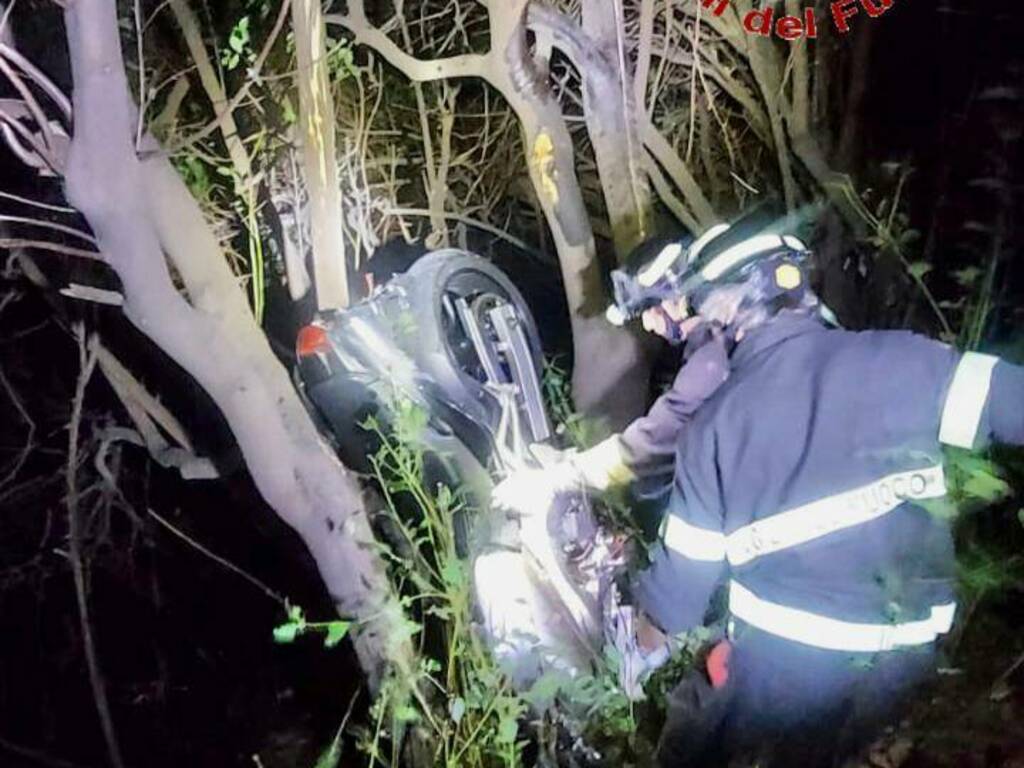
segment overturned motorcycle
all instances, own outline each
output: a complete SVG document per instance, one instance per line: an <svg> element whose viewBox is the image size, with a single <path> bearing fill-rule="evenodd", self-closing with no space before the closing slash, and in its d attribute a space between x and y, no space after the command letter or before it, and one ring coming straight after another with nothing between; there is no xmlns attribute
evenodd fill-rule
<svg viewBox="0 0 1024 768"><path fill-rule="evenodd" d="M543 401L541 383L542 352L535 323L522 296L505 274L482 258L461 250L447 249L428 254L354 307L322 316L301 331L296 345L301 386L347 465L365 472L376 448L374 435L358 427L370 416L385 426L392 420L395 398L413 403L428 415L424 438L428 480L466 489L477 515L455 517L456 539L461 555L471 560L479 629L503 671L523 691L548 671L573 676L590 670L608 642L630 642L630 609L619 605L614 581L625 560L614 538L599 527L585 493L561 493L531 515L515 518L487 507L493 480L523 467L538 466L561 458Z"/></svg>

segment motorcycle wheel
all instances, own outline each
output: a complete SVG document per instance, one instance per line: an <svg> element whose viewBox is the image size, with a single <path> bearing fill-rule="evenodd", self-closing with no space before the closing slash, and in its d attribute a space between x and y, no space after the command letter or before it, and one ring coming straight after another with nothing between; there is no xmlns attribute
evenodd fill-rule
<svg viewBox="0 0 1024 768"><path fill-rule="evenodd" d="M500 417L500 408L494 395L485 388L486 376L475 350L456 313L454 301L464 299L481 319L489 308L501 303L512 304L525 332L533 361L535 374L540 378L543 358L539 336L531 313L523 297L504 273L484 259L459 249L443 249L429 254L416 262L410 270L395 280L404 288L414 317L431 319L418 323L417 364L436 381L449 401L471 419L487 425L493 434ZM471 446L477 453L478 446Z"/></svg>

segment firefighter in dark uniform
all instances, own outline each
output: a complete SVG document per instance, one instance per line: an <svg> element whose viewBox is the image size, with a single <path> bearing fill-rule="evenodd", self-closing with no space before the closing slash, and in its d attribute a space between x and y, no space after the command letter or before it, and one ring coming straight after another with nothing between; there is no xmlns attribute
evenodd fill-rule
<svg viewBox="0 0 1024 768"><path fill-rule="evenodd" d="M761 755L775 765L828 766L862 745L914 687L935 671L935 641L950 630L955 616L955 557L949 521L929 507L946 493L941 446L978 448L992 441L1024 444L1024 369L976 352L963 353L926 337L899 331L850 332L829 326L822 306L807 285L807 249L795 237L772 234L738 237L721 225L689 247L671 243L641 268L614 273L616 300L608 319L619 324L644 315L649 328L652 309L684 305L716 332L693 356L668 396L684 392L686 407L653 414L575 460L576 479L597 489L642 475L652 452L640 436L673 435L674 472L670 500L650 567L636 577L632 595L645 618L640 645L650 647L703 624L715 589L724 589L728 639L715 648L708 666L688 676L672 694L658 755L665 766L724 765L736 754ZM676 310L666 336L683 336L682 314ZM564 468L549 479L556 487L570 481Z"/></svg>

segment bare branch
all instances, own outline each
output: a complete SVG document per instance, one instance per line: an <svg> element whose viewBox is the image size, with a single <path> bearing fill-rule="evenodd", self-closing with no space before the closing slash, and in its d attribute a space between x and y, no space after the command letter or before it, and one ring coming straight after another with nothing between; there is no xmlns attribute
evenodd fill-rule
<svg viewBox="0 0 1024 768"><path fill-rule="evenodd" d="M533 250L526 242L509 234L505 231L484 221L468 216L451 212L442 212L441 214L445 219L461 223L479 229L508 242L525 251ZM398 216L416 216L429 217L435 214L430 210L422 208L393 207L382 210L384 214Z"/></svg>
<svg viewBox="0 0 1024 768"><path fill-rule="evenodd" d="M32 133L21 121L25 119L34 120L34 116L29 106L21 100L9 99L0 99L0 125L5 141L23 163L44 175L58 175L62 172L64 156L67 142L62 140L58 147L46 145L45 137Z"/></svg>
<svg viewBox="0 0 1024 768"><path fill-rule="evenodd" d="M77 480L78 466L79 432L86 387L91 377L97 361L95 354L88 352L83 330L79 329L80 374L78 378L72 403L72 414L68 432L68 458L66 470L66 503L68 514L68 557L71 564L80 621L80 628L91 686L112 768L123 768L124 765L110 710L103 678L95 645L94 634L90 619L86 582Z"/></svg>
<svg viewBox="0 0 1024 768"><path fill-rule="evenodd" d="M95 239L92 235L75 228L43 220L19 216L0 214L0 222L7 222L28 225L48 229L72 236L93 244L97 243Z"/></svg>
<svg viewBox="0 0 1024 768"><path fill-rule="evenodd" d="M232 163L241 183L247 183L253 174L249 155L244 146L225 92L206 50L198 20L186 0L169 0L169 6L181 31L198 74L201 83L216 115L215 121L225 143Z"/></svg>
<svg viewBox="0 0 1024 768"><path fill-rule="evenodd" d="M274 25L268 37L249 70L250 76L221 112L217 114L212 122L202 129L182 141L162 151L164 156L171 156L190 147L215 131L221 126L220 120L223 115L231 115L248 96L250 88L254 83L279 35L288 16L291 0L283 0L282 4Z"/></svg>
<svg viewBox="0 0 1024 768"><path fill-rule="evenodd" d="M52 151L55 146L52 128L47 117L36 99L19 74L15 72L9 64L5 56L0 55L0 73L6 76L8 80L18 92L22 101L32 116L42 133L46 147Z"/></svg>
<svg viewBox="0 0 1024 768"><path fill-rule="evenodd" d="M308 193L311 251L314 276L313 283L318 308L322 311L346 307L349 301L343 230L343 209L337 165L335 108L327 70L326 36L320 0L293 0L292 21L297 63L296 79L299 93L299 125L302 135L302 171Z"/></svg>
<svg viewBox="0 0 1024 768"><path fill-rule="evenodd" d="M147 509L148 514L162 526L174 535L205 556L243 578L273 600L284 607L288 605L287 599L278 592L272 589L255 577L226 559L216 554L182 531L151 509Z"/></svg>
<svg viewBox="0 0 1024 768"><path fill-rule="evenodd" d="M196 456L194 447L184 428L171 412L148 391L98 338L94 337L93 344L96 350L100 368L122 403L137 429L141 444L145 446L154 460L165 468L177 468L184 479L211 479L218 476L217 470L209 460ZM173 448L163 435L168 435L178 446Z"/></svg>
<svg viewBox="0 0 1024 768"><path fill-rule="evenodd" d="M0 247L11 248L31 248L50 251L76 257L105 261L102 254L97 251L90 251L47 241L19 238L0 238Z"/></svg>
<svg viewBox="0 0 1024 768"><path fill-rule="evenodd" d="M59 290L60 293L68 298L110 306L123 306L124 296L118 292L72 283L66 287Z"/></svg>
<svg viewBox="0 0 1024 768"><path fill-rule="evenodd" d="M21 418L26 424L26 434L24 444L12 466L0 481L0 489L16 478L35 445L36 424L21 401L16 391L0 367L0 384L10 399Z"/></svg>
<svg viewBox="0 0 1024 768"><path fill-rule="evenodd" d="M60 206L43 203L42 202L19 196L8 192L0 191L0 198L5 198L23 204L55 212L73 214L78 214L77 210L67 206Z"/></svg>
<svg viewBox="0 0 1024 768"><path fill-rule="evenodd" d="M713 209L688 167L665 138L648 119L641 127L641 132L645 146L652 156L668 173L683 195L684 199L696 218L702 230L716 223L716 217Z"/></svg>
<svg viewBox="0 0 1024 768"><path fill-rule="evenodd" d="M0 42L0 56L6 57L9 61L17 66L45 92L60 110L66 120L71 120L71 102L61 89L55 85L53 81L11 45Z"/></svg>
<svg viewBox="0 0 1024 768"><path fill-rule="evenodd" d="M367 45L376 51L411 80L421 83L449 79L471 77L487 77L488 55L466 54L433 60L423 60L410 55L393 42L382 32L367 21L361 0L351 0L348 14L324 14L325 23L341 26L353 33L356 43Z"/></svg>

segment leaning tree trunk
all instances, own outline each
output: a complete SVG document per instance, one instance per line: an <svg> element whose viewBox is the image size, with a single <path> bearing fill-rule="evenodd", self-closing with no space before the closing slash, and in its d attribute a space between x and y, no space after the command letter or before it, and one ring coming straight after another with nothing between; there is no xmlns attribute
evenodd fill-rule
<svg viewBox="0 0 1024 768"><path fill-rule="evenodd" d="M135 108L129 93L120 44L115 0L69 0L65 13L74 87L74 131L65 171L67 199L84 214L95 234L104 258L121 279L126 317L202 385L225 415L259 491L270 505L305 541L340 614L357 619L356 649L373 686L388 665L406 665L410 651L395 630L402 615L392 597L382 562L378 556L358 483L321 440L283 368L272 353L193 198L166 159L157 151L142 161L135 152L133 130ZM170 259L185 285L187 299L174 286L166 259Z"/></svg>
<svg viewBox="0 0 1024 768"><path fill-rule="evenodd" d="M603 419L610 429L619 429L643 412L647 400L649 360L642 342L635 333L609 325L604 316L608 301L604 287L590 219L575 170L575 150L562 112L546 78L538 73L527 45L525 20L523 12L490 7L492 47L496 45L490 79L510 104L522 124L531 180L539 198L558 253L571 319L574 344L573 392L576 404L583 413ZM650 212L649 192L645 201L609 203L609 210L619 213L617 242L626 250L644 237L642 222ZM628 170L630 162L624 143L614 149L599 135L606 160L605 173ZM618 77L608 76L608 86Z"/></svg>

